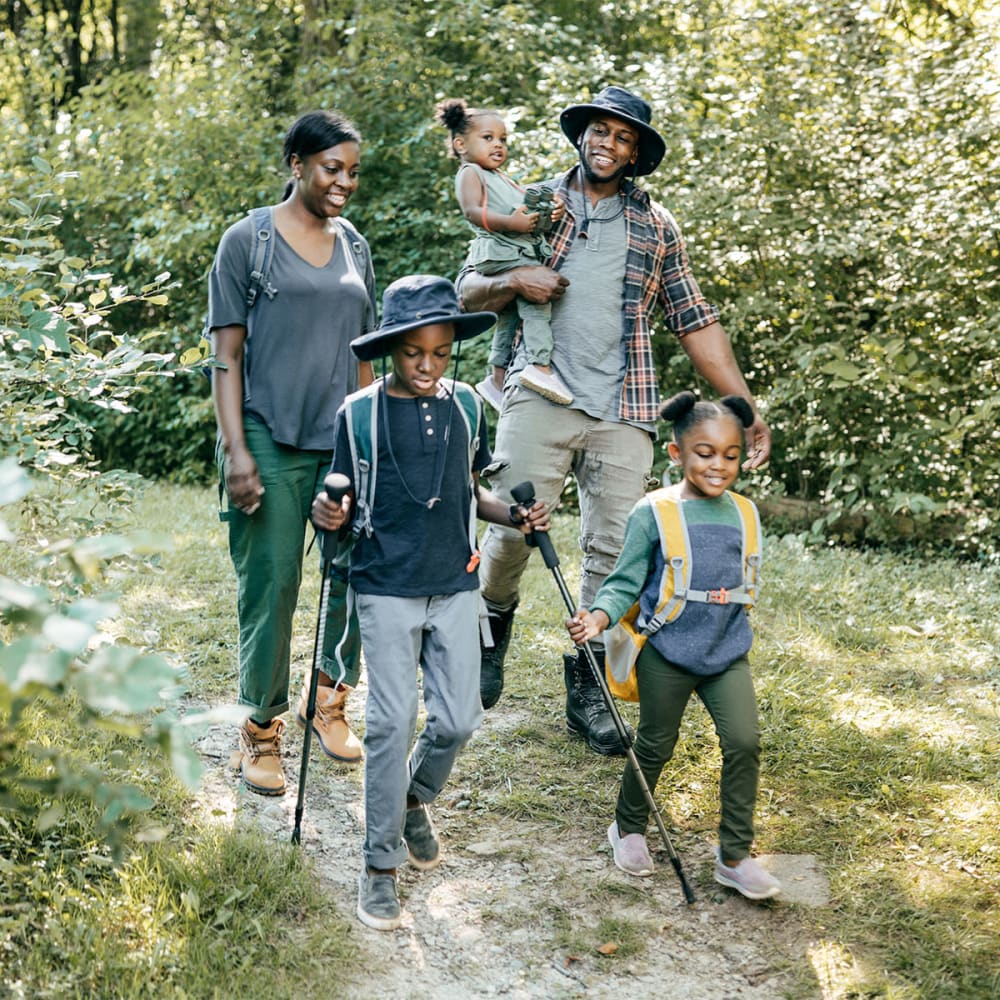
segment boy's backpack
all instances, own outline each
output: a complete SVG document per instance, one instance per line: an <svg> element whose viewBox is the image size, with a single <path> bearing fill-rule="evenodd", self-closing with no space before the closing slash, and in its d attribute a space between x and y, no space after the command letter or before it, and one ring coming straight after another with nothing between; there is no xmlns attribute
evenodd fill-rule
<svg viewBox="0 0 1000 1000"><path fill-rule="evenodd" d="M623 700L638 701L635 663L648 638L669 622L677 620L688 601L721 604L737 603L751 606L755 603L761 557L761 528L757 507L746 497L726 491L739 510L742 529L743 582L738 588L700 591L690 589L691 569L691 547L678 486L655 490L643 499L653 508L658 530L664 565L654 615L646 622L641 621L639 601L635 602L617 624L606 632L605 640L607 684L612 693Z"/></svg>
<svg viewBox="0 0 1000 1000"><path fill-rule="evenodd" d="M373 534L372 513L374 505L378 462L378 437L379 393L383 391L383 379L378 379L370 385L348 396L344 404L344 415L350 450L355 498L355 512L351 528L354 539L363 532L369 537ZM466 426L469 440L469 484L470 496L469 541L471 554L477 553L476 528L476 500L472 477L472 464L479 447L483 421L482 410L478 397L471 387L463 382L441 379L439 391L451 396Z"/></svg>
<svg viewBox="0 0 1000 1000"><path fill-rule="evenodd" d="M250 313L262 293L270 300L276 296L279 290L270 281L270 269L273 256L273 235L274 231L273 206L256 207L248 211L252 224L252 230L248 269L248 279L245 300L248 311L247 333L250 337ZM363 275L367 272L369 261L362 241L355 227L345 219L337 218L334 223L338 228L338 235L347 240L352 249L355 260ZM211 332L206 314L202 334L203 341L209 342ZM210 361L204 369L206 375L210 375L212 367Z"/></svg>

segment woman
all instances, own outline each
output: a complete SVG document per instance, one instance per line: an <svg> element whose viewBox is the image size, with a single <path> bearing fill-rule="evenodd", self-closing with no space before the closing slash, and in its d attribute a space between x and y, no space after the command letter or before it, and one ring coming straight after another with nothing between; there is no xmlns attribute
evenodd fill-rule
<svg viewBox="0 0 1000 1000"><path fill-rule="evenodd" d="M332 111L303 114L287 131L283 158L292 175L283 202L234 224L223 235L209 279L209 316L215 361L212 385L218 427L217 462L230 506L221 516L228 521L230 550L238 582L239 656L239 702L252 710L240 731L241 773L246 786L262 795L281 795L286 787L279 754L284 722L278 717L287 710L292 622L302 575L302 551L311 502L331 464L334 417L346 395L371 381L370 365L356 363L348 344L375 326L375 284L368 244L340 215L359 184L360 136L353 124ZM361 745L348 726L344 713L348 690L358 682L360 644L355 617L347 605L346 582L334 572L313 727L322 749L330 756L355 763L361 756ZM249 274L260 262L253 249L263 225L270 233L270 257L263 283ZM299 721L305 725L307 692L303 690L298 709ZM252 283L264 294L247 295Z"/></svg>

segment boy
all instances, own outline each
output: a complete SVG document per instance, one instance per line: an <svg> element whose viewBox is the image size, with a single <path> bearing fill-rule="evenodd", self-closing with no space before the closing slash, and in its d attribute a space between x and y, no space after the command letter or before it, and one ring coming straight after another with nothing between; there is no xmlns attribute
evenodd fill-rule
<svg viewBox="0 0 1000 1000"><path fill-rule="evenodd" d="M418 274L397 280L385 290L381 327L351 342L360 361L391 358L392 372L347 399L337 417L332 471L348 475L354 488L337 507L320 492L312 506L312 520L321 530L338 530L352 519L355 538L349 575L350 592L357 608L368 675L365 747L366 836L357 910L360 921L379 930L395 929L402 922L396 884L396 867L407 858L418 869L429 870L440 862L440 847L426 807L442 790L457 755L482 720L479 692L479 599L474 517L524 530L548 530L546 505L509 506L479 487L478 472L491 461L481 404L470 386L443 378L454 344L487 330L496 320L494 313L461 313L453 285L445 278ZM418 709L417 667L421 666L427 722L411 751Z"/></svg>

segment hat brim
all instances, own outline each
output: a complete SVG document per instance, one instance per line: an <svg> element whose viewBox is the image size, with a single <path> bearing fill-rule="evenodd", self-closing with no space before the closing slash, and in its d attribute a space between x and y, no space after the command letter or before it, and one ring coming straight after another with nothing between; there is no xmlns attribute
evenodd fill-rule
<svg viewBox="0 0 1000 1000"><path fill-rule="evenodd" d="M497 315L492 312L450 314L435 316L429 315L418 320L379 328L352 341L350 346L356 357L361 361L372 361L391 354L393 340L403 333L426 326L444 324L454 325L455 333L454 341L459 342L472 338L489 329L497 323Z"/></svg>
<svg viewBox="0 0 1000 1000"><path fill-rule="evenodd" d="M622 112L603 105L589 104L569 106L560 113L560 127L575 148L579 148L579 139L588 122L596 116L605 116L617 118L636 128L640 134L638 155L635 165L635 176L645 176L653 172L663 159L666 151L666 144L661 135L651 126L640 120Z"/></svg>

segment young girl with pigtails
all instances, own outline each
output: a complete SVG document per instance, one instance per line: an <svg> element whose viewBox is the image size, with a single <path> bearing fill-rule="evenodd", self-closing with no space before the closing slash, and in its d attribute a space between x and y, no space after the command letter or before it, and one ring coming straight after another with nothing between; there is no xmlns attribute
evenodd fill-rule
<svg viewBox="0 0 1000 1000"><path fill-rule="evenodd" d="M728 395L718 402L698 401L692 392L682 392L663 404L660 417L673 424L673 438L668 445L669 456L684 472L681 482L659 493L679 504L686 528L690 579L681 612L649 634L635 662L640 717L633 748L649 788L654 789L663 768L673 755L683 713L692 694L697 694L713 719L723 755L720 789L721 811L715 880L752 899L767 899L781 892L779 882L749 855L754 836L753 818L759 775L760 737L756 702L747 655L753 642L747 607L756 591L756 577L748 598L744 508L758 519L751 502L728 491L740 472L745 428L753 424L754 412L746 399ZM583 644L620 621L637 601L641 610L662 604L664 573L668 572L654 492L640 500L629 515L622 553L588 609L581 609L566 624L574 643ZM616 866L632 876L652 875L653 865L645 837L649 809L635 772L626 766L608 837Z"/></svg>
<svg viewBox="0 0 1000 1000"><path fill-rule="evenodd" d="M449 131L448 154L461 162L456 177L456 195L464 216L476 234L470 246L469 264L481 275L497 275L517 267L545 264L553 252L543 233L562 217L565 208L545 187L522 188L502 170L508 155L507 126L497 111L469 107L463 99L449 99L438 104L436 118ZM529 364L520 374L520 384L556 403L570 405L574 397L551 364L553 340L550 322L552 305L533 303L519 297L510 308L500 313L489 355L491 370L486 379L476 385L477 392L499 412L501 408L505 375L513 354L513 347L519 322Z"/></svg>

